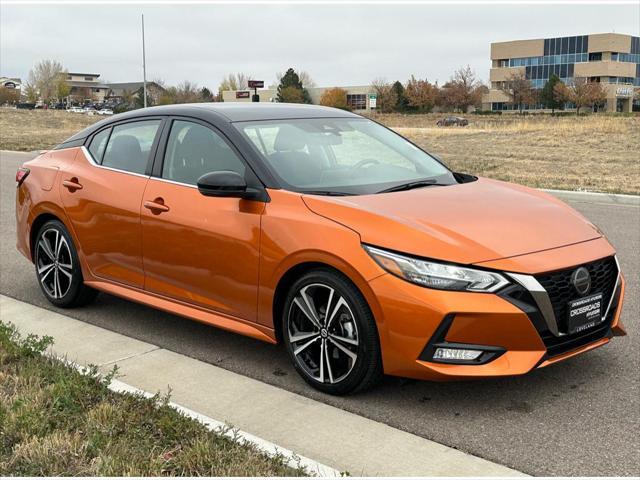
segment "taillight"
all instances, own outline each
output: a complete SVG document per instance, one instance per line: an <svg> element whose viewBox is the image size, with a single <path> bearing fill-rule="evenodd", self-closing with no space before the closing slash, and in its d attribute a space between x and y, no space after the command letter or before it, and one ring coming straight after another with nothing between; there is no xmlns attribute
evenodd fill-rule
<svg viewBox="0 0 640 480"><path fill-rule="evenodd" d="M29 174L30 173L30 169L25 167L21 167L17 170L16 175L16 180L18 188L21 184L22 184Z"/></svg>

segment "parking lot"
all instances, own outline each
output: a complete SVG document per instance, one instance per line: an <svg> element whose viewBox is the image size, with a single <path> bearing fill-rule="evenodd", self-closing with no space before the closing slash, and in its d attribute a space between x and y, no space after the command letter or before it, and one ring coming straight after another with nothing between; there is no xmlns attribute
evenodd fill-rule
<svg viewBox="0 0 640 480"><path fill-rule="evenodd" d="M295 373L283 349L246 338L103 294L90 307L62 312L70 316L301 394L456 448L534 475L640 475L640 402L638 398L640 383L640 343L638 339L640 304L640 207L603 203L572 202L574 206L602 229L616 248L628 287L622 319L630 335L615 339L608 346L551 367L521 377L487 381L441 384L388 378L375 390L355 396L343 398L330 397L310 389ZM53 310L40 292L32 265L15 250L14 179L16 167L33 155L2 152L0 160L1 222L0 293Z"/></svg>

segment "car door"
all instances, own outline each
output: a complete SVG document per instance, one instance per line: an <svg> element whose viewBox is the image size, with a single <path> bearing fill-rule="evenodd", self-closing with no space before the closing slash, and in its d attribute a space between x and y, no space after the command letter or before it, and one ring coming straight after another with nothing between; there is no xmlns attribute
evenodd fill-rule
<svg viewBox="0 0 640 480"><path fill-rule="evenodd" d="M81 149L71 167L63 173L60 190L63 204L91 273L97 277L136 287L143 288L144 276L142 265L140 214L142 196L149 177L150 167L149 163L157 145L162 119L156 118L126 122L107 127L95 133Z"/></svg>
<svg viewBox="0 0 640 480"><path fill-rule="evenodd" d="M212 197L201 195L196 186L198 177L213 171L232 170L246 176L252 174L236 150L220 132L210 125L193 120L173 118L155 160L162 163L153 167L157 175L150 178L143 196L142 221L143 255L145 275L145 289L151 292L233 316L252 321L256 318L261 216L265 203L235 198Z"/></svg>

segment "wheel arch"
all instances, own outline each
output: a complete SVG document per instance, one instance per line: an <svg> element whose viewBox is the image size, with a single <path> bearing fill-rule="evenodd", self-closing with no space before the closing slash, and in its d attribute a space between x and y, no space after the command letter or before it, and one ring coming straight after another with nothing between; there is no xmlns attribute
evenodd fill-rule
<svg viewBox="0 0 640 480"><path fill-rule="evenodd" d="M34 262L34 247L37 234L43 225L47 222L51 220L56 220L62 223L65 227L70 233L72 235L71 231L62 217L51 211L47 210L40 213L35 217L31 223L30 231L29 236L29 248L31 259Z"/></svg>
<svg viewBox="0 0 640 480"><path fill-rule="evenodd" d="M289 289L294 282L305 274L311 271L321 269L330 271L337 274L342 277L354 286L363 296L374 318L376 324L379 324L381 316L378 304L376 299L369 287L367 282L357 274L351 275L343 269L333 264L317 260L319 261L304 261L291 266L281 275L274 290L272 306L272 311L273 325L277 342L280 343L282 339L282 327L281 316L283 313L284 305ZM355 280L353 276L357 277Z"/></svg>

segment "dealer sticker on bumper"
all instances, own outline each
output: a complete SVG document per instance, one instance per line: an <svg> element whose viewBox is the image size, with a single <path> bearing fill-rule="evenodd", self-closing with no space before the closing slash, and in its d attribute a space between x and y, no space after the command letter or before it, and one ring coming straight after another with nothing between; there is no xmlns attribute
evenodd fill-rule
<svg viewBox="0 0 640 480"><path fill-rule="evenodd" d="M602 309L603 293L597 293L568 303L568 334L581 332L595 326L601 322L602 318Z"/></svg>

